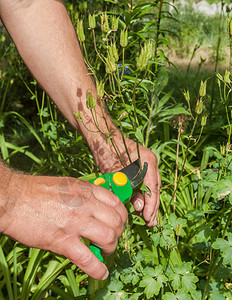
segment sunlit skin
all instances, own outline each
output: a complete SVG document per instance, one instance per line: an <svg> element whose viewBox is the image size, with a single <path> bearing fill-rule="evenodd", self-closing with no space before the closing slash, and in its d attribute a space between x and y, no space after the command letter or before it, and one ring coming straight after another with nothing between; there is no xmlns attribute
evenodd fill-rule
<svg viewBox="0 0 232 300"><path fill-rule="evenodd" d="M107 267L96 258L91 252L79 239L85 237L102 249L105 256L114 251L127 219L127 211L117 197L110 192L98 186L72 178L64 178L40 176L22 175L10 170L0 163L1 176L0 181L0 228L1 232L20 242L29 246L53 251L67 257L89 275L96 279L105 279L108 275ZM87 130L74 114L80 111L83 117L83 121L90 130L97 131L90 113L86 106L86 95L90 90L94 98L97 98L96 88L86 69L79 46L74 29L64 6L60 0L0 0L0 12L1 18L25 63L35 78L51 98L73 127L83 135L93 154L99 169L104 173L119 170L122 166L113 148L101 133L93 133ZM159 203L160 176L157 166L157 157L149 150L141 146L140 150L142 163L148 161L148 171L144 181L151 191L151 196L146 195L144 200L140 193L131 200L138 214L142 214L148 226L155 226ZM107 121L110 128L115 144L124 164L128 166L129 162L122 140L121 134L111 121L110 117L106 115ZM137 152L136 145L132 140L125 139L132 159L137 160ZM97 104L98 122L103 132L107 130L99 104Z"/></svg>

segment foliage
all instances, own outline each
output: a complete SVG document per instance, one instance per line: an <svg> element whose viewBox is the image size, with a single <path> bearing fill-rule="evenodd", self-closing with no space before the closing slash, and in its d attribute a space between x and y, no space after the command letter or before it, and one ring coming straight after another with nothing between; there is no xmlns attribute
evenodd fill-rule
<svg viewBox="0 0 232 300"><path fill-rule="evenodd" d="M177 97L176 90L170 89L170 72L165 66L168 59L165 54L166 46L174 45L175 38L171 38L166 28L175 21L162 0L154 2L142 1L103 1L65 2L79 38L85 60L98 88L98 98L107 106L114 121L126 136L151 149L158 157L162 182L160 211L158 217L158 225L154 228L147 228L142 218L136 215L132 205L128 203L129 218L116 252L106 260L111 276L104 282L94 282L66 259L50 252L28 248L2 235L0 241L0 299L6 299L96 299L230 299L232 295L232 234L231 219L232 215L231 122L231 84L232 76L230 72L216 73L217 92L212 99L207 78L192 82L188 85L182 79L182 97ZM93 158L81 136L73 131L25 68L7 34L3 31L1 35L1 63L0 144L1 155L9 165L35 173L80 177L86 180L95 170ZM201 22L207 34L212 32L212 20L202 20L197 17L191 25L186 26L187 15L182 15L179 25L183 33L185 25L187 30L182 37L182 44L188 48L193 42L196 24ZM96 100L89 92L86 103L95 119L94 104ZM31 103L35 106L34 112L28 109ZM209 124L210 106L212 106L212 117ZM111 141L110 132L106 132L107 138ZM81 113L76 116L81 119Z"/></svg>

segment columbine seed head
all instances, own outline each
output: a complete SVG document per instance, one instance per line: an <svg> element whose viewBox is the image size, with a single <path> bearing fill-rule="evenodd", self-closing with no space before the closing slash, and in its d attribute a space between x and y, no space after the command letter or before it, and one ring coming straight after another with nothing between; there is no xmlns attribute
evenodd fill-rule
<svg viewBox="0 0 232 300"><path fill-rule="evenodd" d="M88 17L89 27L91 29L95 29L96 27L96 25L95 14L91 15L90 13Z"/></svg>
<svg viewBox="0 0 232 300"><path fill-rule="evenodd" d="M126 30L122 30L120 34L120 43L121 47L125 48L128 44L128 31Z"/></svg>
<svg viewBox="0 0 232 300"><path fill-rule="evenodd" d="M100 82L98 81L96 82L97 92L98 97L101 99L103 98L105 91L104 92L104 87L105 83L101 80Z"/></svg>
<svg viewBox="0 0 232 300"><path fill-rule="evenodd" d="M202 113L204 103L203 105L203 101L201 101L197 100L196 109L195 110L197 115L198 113L198 115Z"/></svg>
<svg viewBox="0 0 232 300"><path fill-rule="evenodd" d="M118 30L119 17L117 17L113 15L111 19L111 30L115 32Z"/></svg>
<svg viewBox="0 0 232 300"><path fill-rule="evenodd" d="M201 121L201 125L203 128L206 124L207 120L207 115L203 115Z"/></svg>
<svg viewBox="0 0 232 300"><path fill-rule="evenodd" d="M185 99L189 104L190 98L190 94L188 89L187 91L183 91L183 94Z"/></svg>
<svg viewBox="0 0 232 300"><path fill-rule="evenodd" d="M232 17L231 19L227 18L227 31L230 37L232 36Z"/></svg>
<svg viewBox="0 0 232 300"><path fill-rule="evenodd" d="M150 42L145 43L144 47L141 50L141 52L138 58L137 63L137 68L141 71L147 67L149 59L152 57L153 53L153 47L152 42L148 41Z"/></svg>
<svg viewBox="0 0 232 300"><path fill-rule="evenodd" d="M203 82L201 79L200 89L199 90L199 95L200 97L204 97L206 94L206 87L207 81Z"/></svg>
<svg viewBox="0 0 232 300"><path fill-rule="evenodd" d="M83 118L80 112L76 113L73 114L81 121L83 120Z"/></svg>
<svg viewBox="0 0 232 300"><path fill-rule="evenodd" d="M77 23L77 27L76 31L78 36L78 38L80 42L84 42L85 40L85 36L83 26L83 20L79 20L78 18Z"/></svg>
<svg viewBox="0 0 232 300"><path fill-rule="evenodd" d="M87 90L86 100L86 104L87 108L91 110L93 108L96 106L96 100L93 99L92 92L88 92Z"/></svg>
<svg viewBox="0 0 232 300"><path fill-rule="evenodd" d="M115 43L111 43L111 46L109 46L108 51L109 51L109 55L112 61L113 59L116 63L117 62L119 58L118 53L116 46L116 45Z"/></svg>
<svg viewBox="0 0 232 300"><path fill-rule="evenodd" d="M224 82L229 84L231 82L230 79L230 71L226 70L225 73L224 78Z"/></svg>
<svg viewBox="0 0 232 300"><path fill-rule="evenodd" d="M106 73L110 74L114 73L117 67L117 66L114 60L109 56L106 58L105 66L106 68Z"/></svg>
<svg viewBox="0 0 232 300"><path fill-rule="evenodd" d="M107 34L109 31L110 30L108 20L108 15L105 13L107 12L104 13L100 16L101 20L101 29L103 33Z"/></svg>

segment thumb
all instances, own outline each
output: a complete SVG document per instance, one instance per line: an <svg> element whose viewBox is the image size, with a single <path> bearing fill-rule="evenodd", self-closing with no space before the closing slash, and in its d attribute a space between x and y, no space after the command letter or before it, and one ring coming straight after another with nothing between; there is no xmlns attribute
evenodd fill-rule
<svg viewBox="0 0 232 300"><path fill-rule="evenodd" d="M66 256L69 260L80 268L80 269L91 277L97 280L104 280L108 277L109 273L107 268L106 265L99 261L97 257L92 253L88 247L81 242L78 238L74 239L73 240L73 237L65 241L63 248L62 255Z"/></svg>

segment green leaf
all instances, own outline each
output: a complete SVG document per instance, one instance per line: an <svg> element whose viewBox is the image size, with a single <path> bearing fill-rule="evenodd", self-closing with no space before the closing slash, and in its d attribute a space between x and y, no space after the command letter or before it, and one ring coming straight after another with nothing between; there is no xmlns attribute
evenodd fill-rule
<svg viewBox="0 0 232 300"><path fill-rule="evenodd" d="M150 267L146 267L143 271L145 275L152 276L150 277L155 277L156 275L155 269Z"/></svg>
<svg viewBox="0 0 232 300"><path fill-rule="evenodd" d="M149 195L151 195L151 191L149 187L143 183L142 184L140 188L140 190L145 192Z"/></svg>
<svg viewBox="0 0 232 300"><path fill-rule="evenodd" d="M225 251L229 246L230 248L230 246L229 242L224 239L220 238L217 238L215 242L212 245L213 248L216 249L223 251Z"/></svg>
<svg viewBox="0 0 232 300"><path fill-rule="evenodd" d="M135 135L136 137L139 142L139 143L144 144L144 139L142 131L142 127L140 125L136 130Z"/></svg>
<svg viewBox="0 0 232 300"><path fill-rule="evenodd" d="M182 278L182 285L183 289L187 292L190 292L192 290L196 290L196 286L195 284L198 280L198 279L195 275L190 273L191 274L185 274Z"/></svg>
<svg viewBox="0 0 232 300"><path fill-rule="evenodd" d="M110 282L107 287L109 290L113 291L118 292L122 289L123 285L122 282L114 278L113 277L110 281Z"/></svg>
<svg viewBox="0 0 232 300"><path fill-rule="evenodd" d="M223 253L224 263L226 264L230 264L232 267L232 247L227 248L224 252L223 250Z"/></svg>
<svg viewBox="0 0 232 300"><path fill-rule="evenodd" d="M191 296L186 293L182 288L176 295L176 298L179 300L192 300Z"/></svg>
<svg viewBox="0 0 232 300"><path fill-rule="evenodd" d="M172 279L172 283L171 283L174 290L178 290L180 286L181 283L180 278L181 280L180 275L176 274L171 274L170 279L171 281Z"/></svg>
<svg viewBox="0 0 232 300"><path fill-rule="evenodd" d="M158 295L159 292L161 287L160 286L158 282L153 278L149 276L144 276L144 277L140 283L139 287L145 287L145 289L144 291L148 299L152 298L154 295Z"/></svg>
<svg viewBox="0 0 232 300"><path fill-rule="evenodd" d="M163 298L161 299L166 300L176 300L177 299L175 295L173 293L167 292L163 295Z"/></svg>

